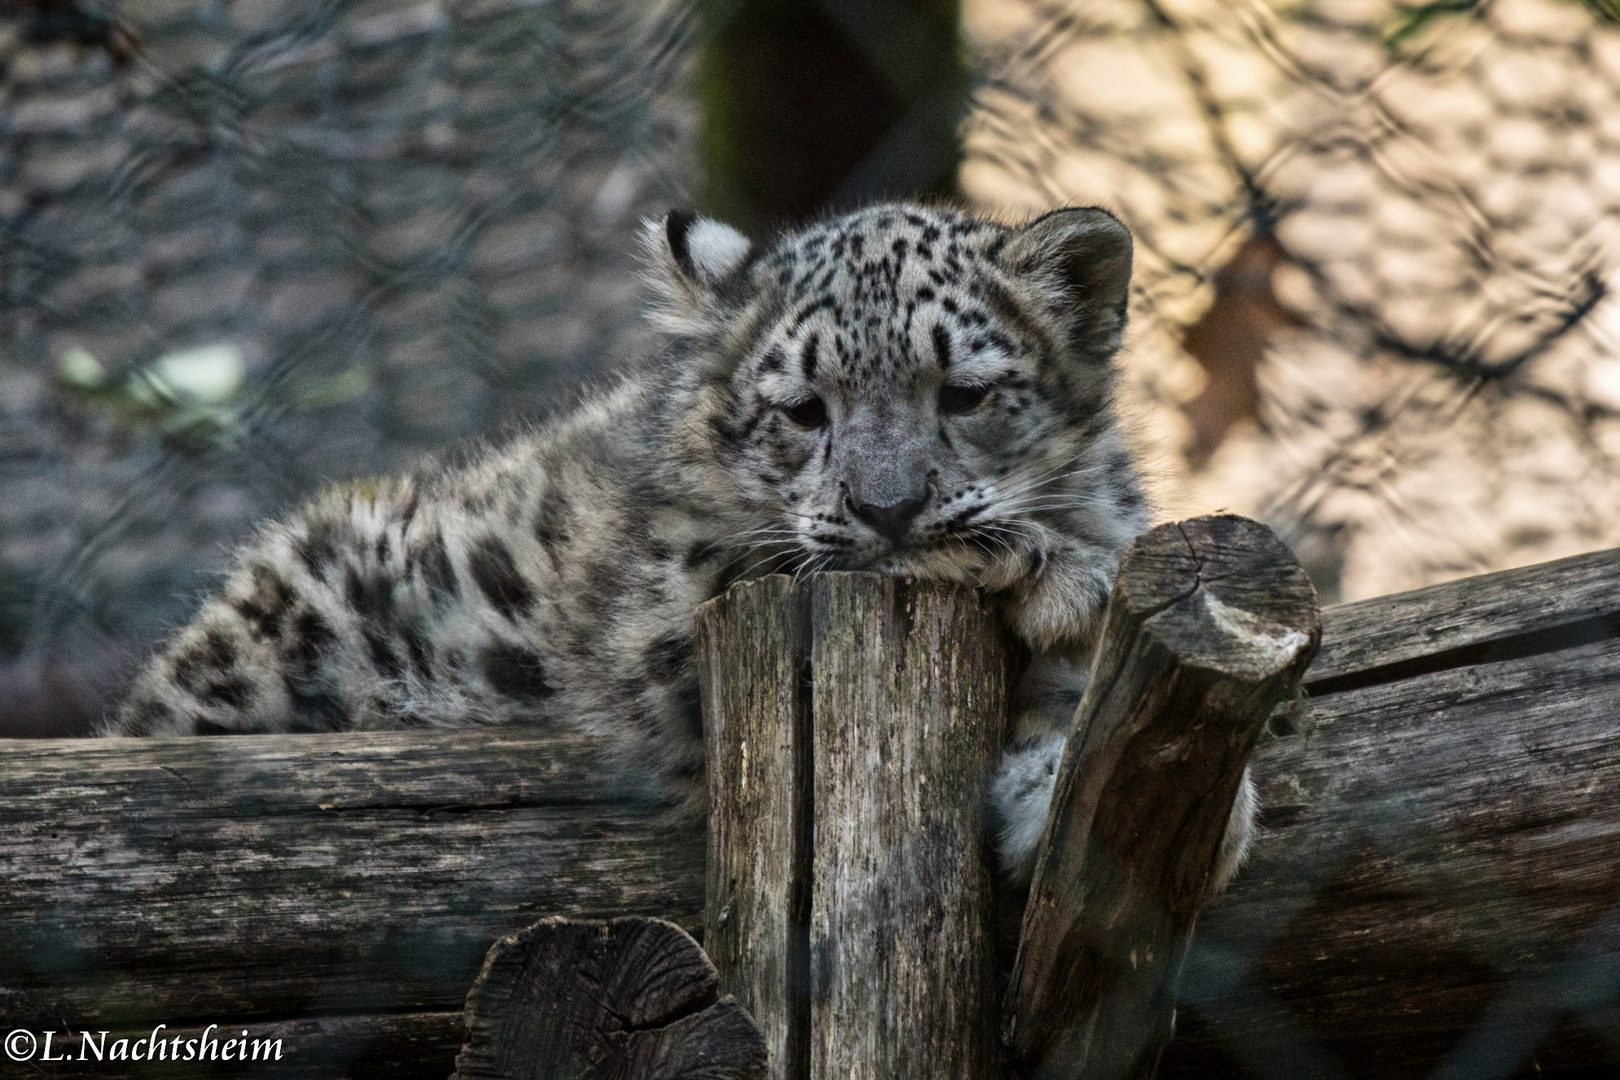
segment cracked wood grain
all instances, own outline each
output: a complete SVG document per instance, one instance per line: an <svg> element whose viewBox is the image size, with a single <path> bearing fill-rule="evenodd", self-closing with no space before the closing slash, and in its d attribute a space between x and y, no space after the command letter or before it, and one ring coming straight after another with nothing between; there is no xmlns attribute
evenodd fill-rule
<svg viewBox="0 0 1620 1080"><path fill-rule="evenodd" d="M1263 742L1254 754L1263 818L1251 863L1202 916L1179 996L1179 1027L1159 1076L1360 1078L1426 1074L1453 1057L1489 1051L1552 1075L1593 1076L1620 1066L1620 1009L1601 993L1620 963L1608 920L1620 890L1620 637L1605 619L1620 607L1620 552L1609 551L1326 610L1322 654L1306 681L1349 674L1362 681L1306 699L1291 735ZM212 1022L286 1036L305 1076L445 1077L460 1043L464 995L490 942L545 915L664 915L695 931L703 922L702 836L660 828L658 804L625 790L586 739L541 729L148 740L12 740L0 750L0 1020L147 1033L157 1021L196 1035ZM39 1066L40 1076L108 1075L93 1064Z"/></svg>
<svg viewBox="0 0 1620 1080"><path fill-rule="evenodd" d="M808 1067L809 850L812 807L810 786L810 608L808 595L787 576L775 575L734 586L722 597L699 607L694 623L704 715L710 806L706 872L705 946L727 990L743 1002L760 1025L777 1076L803 1076Z"/></svg>
<svg viewBox="0 0 1620 1080"><path fill-rule="evenodd" d="M1307 689L1314 696L1356 686L1396 681L1443 668L1469 666L1559 650L1620 635L1620 549L1610 549L1536 565L1458 580L1407 592L1334 606L1323 611L1323 646L1305 678Z"/></svg>
<svg viewBox="0 0 1620 1080"><path fill-rule="evenodd" d="M0 1012L7 1021L101 1025L361 1013L376 1015L458 1009L491 941L544 915L653 914L696 927L701 905L702 837L669 830L662 801L630 787L591 739L546 728L179 739L21 740L3 744L0 777Z"/></svg>
<svg viewBox="0 0 1620 1080"><path fill-rule="evenodd" d="M1008 694L1008 646L992 606L974 590L865 574L815 574L799 586L780 577L741 585L699 611L697 623L713 796L707 924L711 951L726 986L756 1014L767 1034L775 1075L790 1080L917 1076L985 1080L998 1074L993 918L994 875L984 843L982 798L1003 738Z"/></svg>
<svg viewBox="0 0 1620 1080"><path fill-rule="evenodd" d="M1449 1062L1449 1076L1611 1076L1620 1071L1620 773L1620 637L1551 652L1438 671L1305 700L1295 734L1266 741L1254 755L1263 821L1248 866L1202 918L1179 1005L1185 1031L1167 1050L1160 1077L1223 1080L1262 1075L1361 1080L1434 1075ZM1523 595L1530 613L1548 598Z"/></svg>

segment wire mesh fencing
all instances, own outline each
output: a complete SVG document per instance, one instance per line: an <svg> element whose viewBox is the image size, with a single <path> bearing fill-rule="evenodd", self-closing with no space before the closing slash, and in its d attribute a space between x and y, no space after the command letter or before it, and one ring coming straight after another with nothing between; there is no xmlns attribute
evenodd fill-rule
<svg viewBox="0 0 1620 1080"><path fill-rule="evenodd" d="M698 182L693 25L677 4L590 0L120 0L33 0L0 23L0 735L84 731L158 635L183 618L252 524L297 502L324 481L395 471L417 457L556 411L644 349L634 237L641 216L692 200ZM962 19L975 90L962 134L961 190L974 205L1017 213L1082 201L1115 207L1136 233L1138 274L1124 390L1170 512L1227 507L1265 518L1290 538L1327 599L1368 595L1620 543L1620 36L1614 10L1598 0L1448 0L1412 6L1377 1L966 0ZM1597 1029L1613 1011L1605 922L1539 988ZM1256 1076L1337 1075L1334 1055L1281 1013L1271 1058L1238 1061ZM1242 956L1211 939L1193 953L1188 990L1206 997L1245 994L1262 942ZM1508 1076L1527 1054L1493 1044L1488 1012L1447 1075ZM1503 997L1496 1007L1558 1019L1546 1002ZM1369 846L1406 837L1397 820L1369 826ZM1337 866L1298 891L1331 896ZM1424 897L1466 886L1418 877Z"/></svg>
<svg viewBox="0 0 1620 1080"><path fill-rule="evenodd" d="M965 133L964 189L990 205L1036 208L1077 200L1116 207L1138 235L1136 330L1127 353L1131 395L1152 443L1173 451L1163 463L1169 506L1225 507L1262 516L1290 536L1329 595L1366 596L1620 543L1620 308L1612 298L1620 256L1620 33L1611 7L1560 0L1403 4L1334 0L1294 4L1129 0L1073 5L1033 0L973 0L966 9L982 82Z"/></svg>
<svg viewBox="0 0 1620 1080"><path fill-rule="evenodd" d="M692 164L686 23L676 5L495 0L449 5L349 0L301 3L130 0L121 4L29 4L1 24L0 300L0 641L11 734L84 729L137 655L182 618L255 521L305 498L320 482L398 470L415 457L566 407L585 378L605 376L640 349L635 233L640 217L688 199Z"/></svg>
<svg viewBox="0 0 1620 1080"><path fill-rule="evenodd" d="M963 189L984 204L1032 210L1079 201L1116 208L1138 238L1134 327L1125 352L1126 396L1148 444L1160 447L1161 499L1175 509L1229 508L1266 519L1290 540L1327 600L1363 597L1620 544L1620 147L1620 27L1611 6L1555 0L1405 4L1319 0L1298 4L1125 0L1079 4L983 1L964 8L980 81L964 132ZM1474 983L1464 1035L1439 1051L1408 1029L1414 1077L1538 1076L1560 1058L1610 1062L1575 1075L1607 1075L1620 1049L1614 1021L1615 908L1566 937L1568 949L1527 982L1501 974L1548 945L1527 940L1539 910L1524 888L1485 871L1466 880L1438 870L1437 806L1478 776L1454 775L1412 792L1389 819L1346 823L1357 863L1411 910L1433 912L1433 932L1407 956L1372 931L1359 956L1319 955L1320 972L1369 965L1396 995L1418 967L1456 944L1462 907L1491 926L1450 957L1459 986ZM1184 974L1182 1026L1193 1038L1171 1050L1173 1075L1370 1076L1379 1051L1335 1032L1331 1000L1281 1002L1269 995L1302 984L1276 968L1274 952L1335 912L1350 920L1369 893L1338 863L1285 883L1299 909L1264 932L1240 919L1208 919ZM1426 1030L1463 1020L1412 1016Z"/></svg>
<svg viewBox="0 0 1620 1080"><path fill-rule="evenodd" d="M633 225L696 192L695 26L674 3L185 2L37 3L0 25L6 154L0 160L0 322L5 497L0 503L0 684L13 703L8 730L81 730L156 636L182 618L254 521L285 509L323 481L397 470L413 458L567 406L580 386L642 352ZM1596 0L1471 0L1411 7L1368 0L1305 3L969 0L962 11L975 95L963 131L962 192L977 205L1016 212L1079 201L1116 207L1138 235L1137 318L1126 356L1128 404L1155 456L1166 512L1229 508L1262 516L1288 535L1329 597L1369 595L1620 542L1620 310L1613 301L1620 174L1620 27Z"/></svg>

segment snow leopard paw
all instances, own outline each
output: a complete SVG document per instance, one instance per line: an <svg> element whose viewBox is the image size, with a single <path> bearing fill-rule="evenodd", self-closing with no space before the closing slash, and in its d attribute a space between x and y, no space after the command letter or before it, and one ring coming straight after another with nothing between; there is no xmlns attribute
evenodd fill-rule
<svg viewBox="0 0 1620 1080"><path fill-rule="evenodd" d="M1066 741L1064 734L1053 733L1032 744L1006 752L992 780L989 793L1002 868L1009 880L1017 884L1027 884L1033 873L1036 851L1043 831Z"/></svg>

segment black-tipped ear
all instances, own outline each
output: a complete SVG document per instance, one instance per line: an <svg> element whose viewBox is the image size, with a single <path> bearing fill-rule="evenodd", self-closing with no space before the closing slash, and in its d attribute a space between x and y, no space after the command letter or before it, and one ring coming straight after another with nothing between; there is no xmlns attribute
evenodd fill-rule
<svg viewBox="0 0 1620 1080"><path fill-rule="evenodd" d="M1099 208L1072 208L1050 212L1016 232L1003 250L1002 262L1015 272L1046 279L1058 287L1062 294L1054 297L1053 313L1068 327L1070 344L1083 359L1106 360L1118 349L1126 322L1133 249L1130 232L1115 216Z"/></svg>
<svg viewBox="0 0 1620 1080"><path fill-rule="evenodd" d="M725 224L697 216L687 211L675 211L666 216L662 225L662 243L672 268L691 286L703 292L713 291L745 263L753 252L753 245L743 234Z"/></svg>

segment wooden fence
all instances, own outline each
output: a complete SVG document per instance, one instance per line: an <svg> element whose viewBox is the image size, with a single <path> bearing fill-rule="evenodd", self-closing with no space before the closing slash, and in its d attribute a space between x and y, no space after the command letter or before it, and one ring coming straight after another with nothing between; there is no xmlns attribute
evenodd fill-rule
<svg viewBox="0 0 1620 1080"><path fill-rule="evenodd" d="M1036 1068L1053 1053L1095 1061L1099 1042L1063 1038L1041 1003L1055 1000L1136 1063L1179 1016L1159 1076L1471 1075L1470 1062L1533 1061L1544 1075L1615 1063L1620 952L1620 552L1606 552L1327 610L1304 701L1276 710L1254 756L1264 823L1249 868L1200 918L1175 1000L1167 990L1190 925L1185 912L1145 931L1167 935L1123 1015L1109 1018L1110 1000L1042 992L1074 964L1075 921L1122 907L1065 894L1068 881L1108 882L1061 868L1084 854L1096 821L1129 821L1128 784L1103 782L1141 749L1103 750L1091 772L1066 764L1055 816L1081 831L1053 825L1024 940L1060 943L1027 953L1017 967L1009 1016L1037 1018L1009 1033L1017 1062ZM659 915L704 936L725 980L787 1056L831 1061L846 1050L821 1042L814 1011L785 992L779 1021L749 983L770 965L733 962L746 907L720 857L707 860L712 902L705 913L705 837L661 828L666 805L626 786L586 739L542 729L176 740L14 741L0 760L0 1028L199 1034L211 1024L284 1040L291 1075L446 1076L463 1037L463 1002L491 941L548 916ZM794 593L875 631L843 647L784 614L781 631L833 661L875 641L890 667L923 627L976 618L957 594L913 590L897 608L898 582L846 583L829 577ZM872 885L800 825L742 812L728 819L776 838L753 849L787 856L786 870L759 875L785 888L786 926L832 927L839 909L806 898L804 867L836 869L856 892ZM787 766L789 807L857 795L859 776L811 767L808 789ZM1229 748L1215 771L1230 780L1258 723L1201 735ZM1121 673L1087 697L1093 716L1143 700ZM103 1063L8 1064L7 1075L112 1075ZM862 747L824 748L802 720L836 704L780 702L800 723L797 747L855 755ZM1246 598L1205 589L1230 611L1254 613L1280 595L1275 582ZM878 829L849 838L873 858L911 857ZM821 955L784 939L781 973L802 972ZM1110 629L1111 641L1128 642L1169 592ZM1117 673L1152 670L1125 648ZM705 656L722 656L724 634L710 626ZM966 756L982 766L993 742L977 742ZM1272 625L1296 624L1288 604ZM799 686L767 674L760 686ZM1156 866L1176 864L1160 843ZM750 585L758 597L786 583Z"/></svg>

